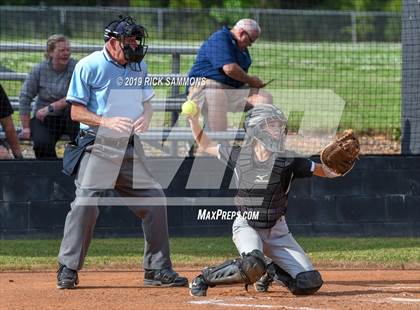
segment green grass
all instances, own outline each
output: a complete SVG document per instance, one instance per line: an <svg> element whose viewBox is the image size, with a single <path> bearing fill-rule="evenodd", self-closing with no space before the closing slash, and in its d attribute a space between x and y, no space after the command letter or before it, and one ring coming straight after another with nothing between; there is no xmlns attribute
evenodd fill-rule
<svg viewBox="0 0 420 310"><path fill-rule="evenodd" d="M249 73L260 76L263 80L276 79L270 86L271 90L276 89L275 102L279 106L283 105L282 91L293 90L331 90L345 101L345 107L340 124L341 128L351 127L364 132L380 132L397 136L400 128L401 82L401 45L394 43L362 43L358 44L344 43L276 43L260 42L251 48L251 52L254 62ZM32 66L41 60L43 56L38 53L18 53L0 53L0 65L18 72L28 72ZM171 73L171 55L154 55L150 54L145 57L151 73ZM17 96L21 86L21 82L2 82L10 96ZM198 46L201 42L189 42L157 41L148 43L154 45ZM181 73L187 73L195 59L194 55L181 56ZM314 100L313 105L324 107L330 103L328 99L323 102ZM75 55L76 59L85 55L79 54Z"/></svg>
<svg viewBox="0 0 420 310"><path fill-rule="evenodd" d="M420 266L420 239L412 238L353 238L299 237L297 240L317 266L332 267L368 267L403 268ZM0 240L0 271L11 270L35 270L54 269L56 265L56 257L60 244L60 240ZM171 254L174 265L181 266L203 267L210 264L214 264L238 256L235 247L230 237L209 237L205 238L171 238ZM136 268L141 261L144 246L143 239L137 238L127 239L94 239L90 248L86 261L85 267L97 269L110 268Z"/></svg>

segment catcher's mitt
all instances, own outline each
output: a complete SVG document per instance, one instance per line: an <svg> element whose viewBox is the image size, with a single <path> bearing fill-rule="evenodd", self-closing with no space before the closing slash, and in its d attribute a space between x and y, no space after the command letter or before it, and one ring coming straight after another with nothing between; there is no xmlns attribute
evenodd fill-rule
<svg viewBox="0 0 420 310"><path fill-rule="evenodd" d="M342 176L349 172L353 167L358 157L360 150L360 144L352 129L348 129L343 132L343 134L334 141L324 148L321 152L320 158L323 165L323 168L326 175L331 177L338 176Z"/></svg>

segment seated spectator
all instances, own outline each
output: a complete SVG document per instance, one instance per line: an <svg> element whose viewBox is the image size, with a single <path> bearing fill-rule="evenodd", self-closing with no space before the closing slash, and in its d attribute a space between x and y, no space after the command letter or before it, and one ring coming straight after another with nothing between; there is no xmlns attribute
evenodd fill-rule
<svg viewBox="0 0 420 310"><path fill-rule="evenodd" d="M14 158L22 158L22 155L16 132L11 115L13 114L13 110L8 97L0 83L0 123L5 133L6 140L0 138L0 159L12 159L12 157L9 150L11 150L13 154Z"/></svg>
<svg viewBox="0 0 420 310"><path fill-rule="evenodd" d="M58 140L64 134L68 134L71 140L75 139L79 129L79 124L71 120L70 115L70 108L65 99L72 74L77 61L70 57L70 42L65 36L57 34L48 38L46 47L45 60L33 68L25 81L19 97L21 121L23 128L20 138L25 139L32 138L35 155L37 159L44 159L57 158L55 147ZM37 95L35 104L32 110L34 115L30 119L31 107L31 103Z"/></svg>
<svg viewBox="0 0 420 310"><path fill-rule="evenodd" d="M207 128L213 131L225 131L227 127L227 112L240 112L246 111L258 104L267 103L272 104L272 95L260 89L266 85L260 78L247 74L252 62L248 49L260 37L261 29L257 22L251 19L240 19L232 29L224 27L214 33L203 43L198 52L194 63L189 73L189 77L205 78L205 82L190 86L188 95L189 99L194 101L202 108L203 114L207 120Z"/></svg>

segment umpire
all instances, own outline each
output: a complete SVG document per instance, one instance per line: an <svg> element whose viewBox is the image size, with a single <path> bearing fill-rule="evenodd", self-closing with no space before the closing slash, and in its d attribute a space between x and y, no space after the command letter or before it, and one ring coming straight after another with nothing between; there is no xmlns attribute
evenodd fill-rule
<svg viewBox="0 0 420 310"><path fill-rule="evenodd" d="M135 134L147 131L153 111L149 102L154 95L152 88L142 84L147 75L147 65L142 61L147 51L145 40L147 34L146 29L129 17L120 17L119 20L112 21L105 29L104 37L105 43L103 50L95 52L79 61L74 71L66 98L71 104L71 115L73 120L81 123L81 129L75 144L66 148L63 164L65 173L75 175L76 195L66 219L63 238L58 256L59 266L57 277L57 287L61 289L74 288L78 283L78 271L82 268L93 234L99 210L98 205L104 200L108 206L113 198L130 208L142 220L145 242L143 266L145 270L144 285L149 286L187 286L188 280L184 277L180 277L172 268L168 236L166 200L160 185L156 182L146 168L143 149ZM147 205L142 199L153 201L153 206ZM113 195L106 195L111 191Z"/></svg>

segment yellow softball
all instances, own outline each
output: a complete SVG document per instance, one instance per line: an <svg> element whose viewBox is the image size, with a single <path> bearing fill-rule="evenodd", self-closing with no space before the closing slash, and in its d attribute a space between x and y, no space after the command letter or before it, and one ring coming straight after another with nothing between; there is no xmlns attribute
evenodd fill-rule
<svg viewBox="0 0 420 310"><path fill-rule="evenodd" d="M188 100L184 102L182 106L182 114L186 116L190 117L194 116L198 112L196 103L195 102L191 100Z"/></svg>

